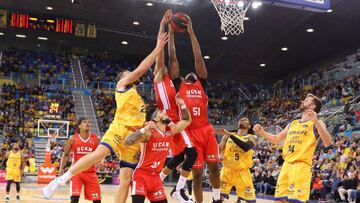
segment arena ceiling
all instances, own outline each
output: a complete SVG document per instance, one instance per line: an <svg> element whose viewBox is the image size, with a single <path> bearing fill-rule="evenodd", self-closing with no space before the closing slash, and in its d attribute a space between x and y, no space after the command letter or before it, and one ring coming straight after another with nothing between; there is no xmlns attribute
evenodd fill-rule
<svg viewBox="0 0 360 203"><path fill-rule="evenodd" d="M360 0L332 0L332 13L317 13L274 6L264 5L257 9L249 9L247 16L251 19L245 23L245 33L238 36L231 36L225 41L220 39L225 35L219 30L220 23L217 13L208 0L191 0L190 6L173 6L156 3L151 7L145 5L146 1L138 0L80 0L80 4L72 4L70 0L34 0L25 2L20 0L12 0L10 1L0 1L0 8L13 11L20 11L35 14L45 14L71 18L89 23L95 23L98 29L97 39L87 39L61 34L38 31L27 31L8 28L2 31L6 34L0 37L0 43L31 43L35 46L39 43L50 48L58 46L69 48L79 46L94 50L106 51L110 53L120 53L146 55L155 45L155 40L160 20L165 10L169 8L189 14L193 20L193 26L202 48L203 55L211 56L206 62L211 78L219 76L250 82L268 83L305 70L316 64L360 47ZM182 69L191 70L193 66L193 59L190 42L186 33L179 33L175 35L178 57ZM27 39L21 39L15 38L15 33L27 33ZM49 37L48 41L40 42L36 39L39 35ZM281 51L281 47L288 47L288 52ZM310 28L315 29L311 34L305 31ZM134 26L132 21L138 21L141 25ZM53 7L52 11L46 10L47 5ZM120 44L123 40L128 41L127 45ZM259 67L263 62L267 67Z"/></svg>

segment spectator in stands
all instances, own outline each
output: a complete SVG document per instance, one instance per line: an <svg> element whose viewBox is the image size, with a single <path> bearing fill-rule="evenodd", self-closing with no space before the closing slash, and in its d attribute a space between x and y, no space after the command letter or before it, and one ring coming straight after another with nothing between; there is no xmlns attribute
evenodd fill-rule
<svg viewBox="0 0 360 203"><path fill-rule="evenodd" d="M268 191L271 190L275 189L276 184L276 180L275 180L274 176L273 176L271 171L269 171L268 170L267 175L264 182L264 193L265 195L268 194Z"/></svg>
<svg viewBox="0 0 360 203"><path fill-rule="evenodd" d="M358 197L360 197L360 173L358 173L357 178L357 186L356 190L351 191L350 196L348 199L349 203L356 203Z"/></svg>
<svg viewBox="0 0 360 203"><path fill-rule="evenodd" d="M339 186L338 190L340 197L342 201L346 201L345 194L349 195L348 196L348 200L349 200L351 192L357 189L357 187L358 181L356 175L355 177L355 173L351 173L349 177L347 174L345 174L343 180L339 183L338 187Z"/></svg>
<svg viewBox="0 0 360 203"><path fill-rule="evenodd" d="M315 173L313 179L312 184L312 188L310 194L311 199L315 199L315 198L319 199L319 197L323 189L323 184L321 179L320 174L319 172L313 172Z"/></svg>

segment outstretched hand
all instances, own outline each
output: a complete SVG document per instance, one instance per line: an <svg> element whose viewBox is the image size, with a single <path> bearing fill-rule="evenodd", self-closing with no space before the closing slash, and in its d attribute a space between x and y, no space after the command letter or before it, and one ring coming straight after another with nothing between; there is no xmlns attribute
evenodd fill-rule
<svg viewBox="0 0 360 203"><path fill-rule="evenodd" d="M191 16L186 15L185 16L187 19L187 23L185 23L183 24L187 26L187 32L190 34L194 33L192 25L192 21L190 17Z"/></svg>
<svg viewBox="0 0 360 203"><path fill-rule="evenodd" d="M168 33L165 32L165 33L160 34L157 40L157 43L156 48L159 49L163 49L166 44L168 41Z"/></svg>
<svg viewBox="0 0 360 203"><path fill-rule="evenodd" d="M168 9L165 13L161 21L161 25L163 25L163 26L169 23L173 15L173 11L170 9Z"/></svg>

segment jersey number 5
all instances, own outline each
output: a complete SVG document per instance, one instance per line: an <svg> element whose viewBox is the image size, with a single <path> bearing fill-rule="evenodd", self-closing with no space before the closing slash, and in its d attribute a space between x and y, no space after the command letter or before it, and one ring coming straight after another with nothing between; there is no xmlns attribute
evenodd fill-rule
<svg viewBox="0 0 360 203"><path fill-rule="evenodd" d="M193 107L192 110L194 116L200 116L200 107Z"/></svg>
<svg viewBox="0 0 360 203"><path fill-rule="evenodd" d="M235 159L237 162L240 158L239 153L235 153Z"/></svg>

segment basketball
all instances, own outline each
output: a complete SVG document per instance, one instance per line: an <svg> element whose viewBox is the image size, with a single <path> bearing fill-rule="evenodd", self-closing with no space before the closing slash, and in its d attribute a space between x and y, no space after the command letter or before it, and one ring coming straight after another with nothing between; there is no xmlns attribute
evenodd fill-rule
<svg viewBox="0 0 360 203"><path fill-rule="evenodd" d="M173 15L171 20L170 23L172 29L177 32L182 32L186 31L187 28L186 24L188 21L186 17L186 14L181 12L178 12Z"/></svg>

